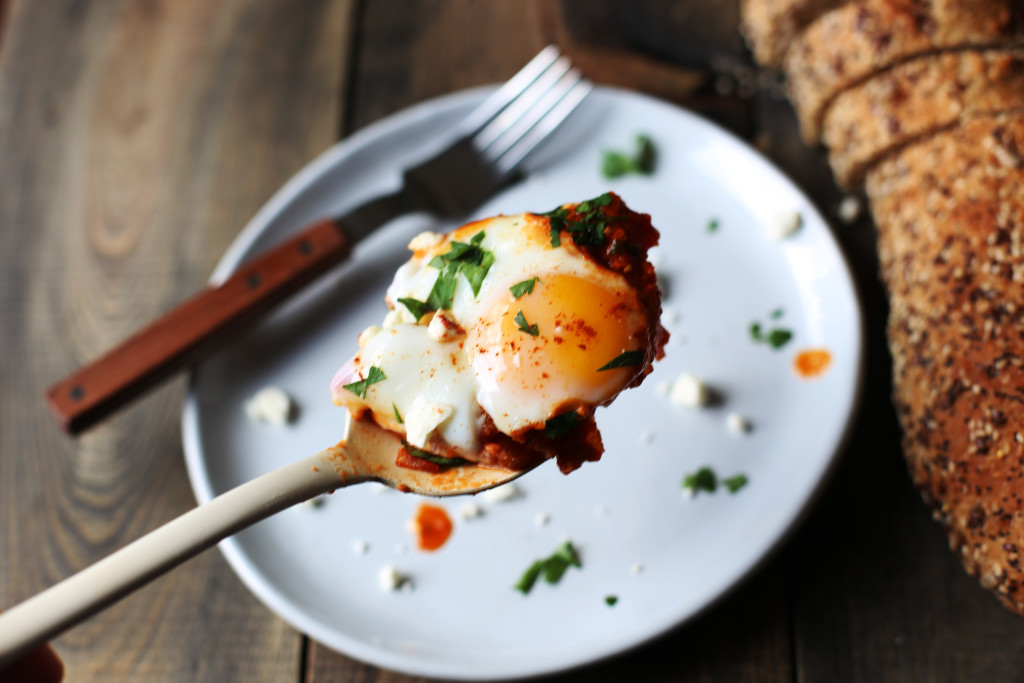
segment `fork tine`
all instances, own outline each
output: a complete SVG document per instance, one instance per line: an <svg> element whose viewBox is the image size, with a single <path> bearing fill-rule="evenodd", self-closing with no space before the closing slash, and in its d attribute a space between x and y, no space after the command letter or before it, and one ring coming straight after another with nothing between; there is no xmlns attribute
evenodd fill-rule
<svg viewBox="0 0 1024 683"><path fill-rule="evenodd" d="M576 78L558 100L552 103L552 107L543 113L531 127L522 131L518 138L506 140L507 146L494 157L493 163L500 174L507 175L514 170L580 105L593 88L593 84L582 78L576 72Z"/></svg>
<svg viewBox="0 0 1024 683"><path fill-rule="evenodd" d="M556 45L549 45L540 52L518 72L491 95L466 118L458 127L460 135L471 136L485 126L541 76L560 56L560 52Z"/></svg>
<svg viewBox="0 0 1024 683"><path fill-rule="evenodd" d="M580 70L573 68L562 75L535 104L511 125L503 129L491 142L488 146L480 150L488 161L493 163L510 149L515 143L521 139L565 97L582 78ZM486 128L485 132L500 121L501 117Z"/></svg>
<svg viewBox="0 0 1024 683"><path fill-rule="evenodd" d="M521 93L501 112L489 123L473 137L472 143L477 152L483 152L506 131L515 126L517 122L533 109L570 69L571 64L566 57L560 57L525 90Z"/></svg>

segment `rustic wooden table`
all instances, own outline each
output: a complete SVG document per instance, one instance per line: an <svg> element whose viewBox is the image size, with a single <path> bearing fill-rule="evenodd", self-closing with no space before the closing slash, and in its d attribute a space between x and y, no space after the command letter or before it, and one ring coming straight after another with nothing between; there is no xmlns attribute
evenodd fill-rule
<svg viewBox="0 0 1024 683"><path fill-rule="evenodd" d="M19 602L195 505L183 467L178 421L185 382L177 380L76 441L62 434L42 402L45 387L197 289L238 230L279 185L331 143L377 119L423 99L507 77L548 41L559 40L594 79L656 93L718 121L761 147L834 218L839 198L820 154L799 144L790 107L773 92L771 78L754 73L736 30L736 0L645 1L381 0L0 0L0 606ZM799 530L747 581L706 613L637 651L564 676L564 680L767 681L1007 681L1024 679L1024 621L1008 613L963 572L905 475L889 393L889 360L884 341L885 302L876 275L872 226L864 219L835 229L857 273L868 320L867 382L856 428L833 478ZM208 552L56 640L71 680L295 681L408 679L338 655L290 628L251 597L217 552Z"/></svg>

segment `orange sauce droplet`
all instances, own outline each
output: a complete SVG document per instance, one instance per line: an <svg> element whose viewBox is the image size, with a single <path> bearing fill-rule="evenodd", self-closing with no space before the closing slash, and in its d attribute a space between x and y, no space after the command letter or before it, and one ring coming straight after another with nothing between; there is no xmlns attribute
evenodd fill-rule
<svg viewBox="0 0 1024 683"><path fill-rule="evenodd" d="M417 545L421 550L432 551L441 547L451 535L453 526L450 518L443 508L429 504L423 504L419 508L413 522L413 528L417 538Z"/></svg>
<svg viewBox="0 0 1024 683"><path fill-rule="evenodd" d="M794 369L799 376L803 378L816 378L824 374L831 364L832 357L829 351L825 349L805 349L797 354L793 362Z"/></svg>

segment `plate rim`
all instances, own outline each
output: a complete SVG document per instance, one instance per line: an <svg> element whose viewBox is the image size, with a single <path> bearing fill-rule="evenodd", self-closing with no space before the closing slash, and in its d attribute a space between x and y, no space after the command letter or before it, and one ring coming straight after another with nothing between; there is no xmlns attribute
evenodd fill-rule
<svg viewBox="0 0 1024 683"><path fill-rule="evenodd" d="M847 402L843 424L812 488L808 491L780 532L767 544L763 552L720 591L696 609L668 624L661 624L643 637L635 638L596 656L574 659L568 656L559 666L522 666L515 671L478 673L429 666L437 662L417 660L422 666L411 666L409 659L349 638L333 630L324 631L319 623L297 608L250 563L234 535L217 544L234 573L260 602L302 633L339 652L375 666L421 676L439 676L463 680L512 680L567 671L618 656L640 647L694 620L731 594L771 560L801 526L827 487L849 442L863 396L866 337L862 299L854 273L829 221L796 182L759 150L720 125L671 102L623 88L596 85L595 90L617 99L635 99L667 109L698 127L705 127L739 148L766 171L779 177L820 221L828 245L836 258L839 279L847 288L851 306L851 343L857 350L852 362L853 382L843 397ZM293 175L261 206L227 248L209 277L209 285L218 285L243 263L248 251L281 212L324 173L368 145L423 118L480 101L498 86L489 85L471 88L428 99L377 120L327 148ZM182 409L181 433L187 476L198 504L207 502L216 495L203 463L195 375L192 369Z"/></svg>

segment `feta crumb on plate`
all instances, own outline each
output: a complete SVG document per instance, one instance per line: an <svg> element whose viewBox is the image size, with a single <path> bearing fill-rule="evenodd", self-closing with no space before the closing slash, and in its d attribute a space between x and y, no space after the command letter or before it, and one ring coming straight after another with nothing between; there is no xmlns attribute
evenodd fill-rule
<svg viewBox="0 0 1024 683"><path fill-rule="evenodd" d="M403 588L411 588L412 585L409 577L400 573L393 565L383 565L378 573L378 584L382 591L389 592L393 592Z"/></svg>
<svg viewBox="0 0 1024 683"><path fill-rule="evenodd" d="M511 501L517 499L522 498L524 494L520 488L514 483L507 483L488 490L480 494L484 501L490 503L498 503Z"/></svg>
<svg viewBox="0 0 1024 683"><path fill-rule="evenodd" d="M282 425L288 422L294 417L295 407L292 398L281 388L274 386L268 386L261 389L246 402L244 407L246 413L251 420L258 422L263 422L275 425Z"/></svg>
<svg viewBox="0 0 1024 683"><path fill-rule="evenodd" d="M734 434L739 435L751 431L751 425L749 421L740 414L733 412L728 415L726 419L727 427Z"/></svg>
<svg viewBox="0 0 1024 683"><path fill-rule="evenodd" d="M483 515L483 509L474 502L468 501L459 508L459 516L464 520L468 520L480 517Z"/></svg>
<svg viewBox="0 0 1024 683"><path fill-rule="evenodd" d="M709 401L709 393L706 385L697 377L689 373L683 373L673 382L670 392L670 399L675 405L693 408L705 407Z"/></svg>
<svg viewBox="0 0 1024 683"><path fill-rule="evenodd" d="M774 216L767 226L768 236L774 240L782 240L794 234L802 225L802 215L797 211L785 211Z"/></svg>

